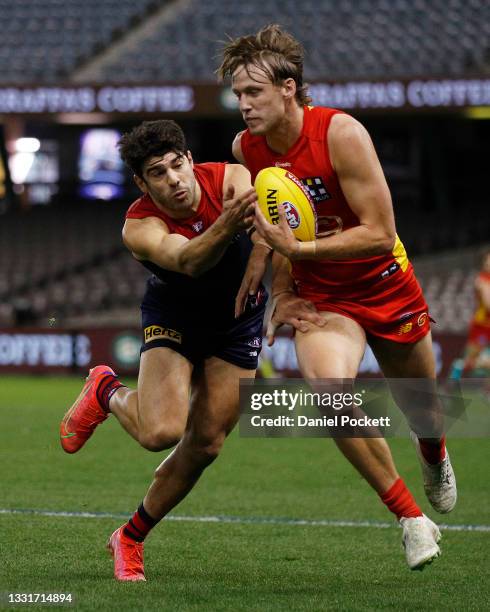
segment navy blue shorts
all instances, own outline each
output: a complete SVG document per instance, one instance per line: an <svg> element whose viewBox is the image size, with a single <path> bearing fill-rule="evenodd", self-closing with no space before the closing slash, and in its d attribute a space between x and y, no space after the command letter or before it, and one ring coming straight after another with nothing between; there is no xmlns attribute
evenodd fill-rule
<svg viewBox="0 0 490 612"><path fill-rule="evenodd" d="M267 295L265 289L260 290L258 295L250 297L245 311L238 319L219 317L212 313L201 312L201 316L196 314L199 304L170 299L163 294L158 284L150 281L141 305L143 336L142 352L158 347L167 347L181 354L195 365L207 358L214 356L242 368L253 370L257 368L258 360L262 345L263 324Z"/></svg>

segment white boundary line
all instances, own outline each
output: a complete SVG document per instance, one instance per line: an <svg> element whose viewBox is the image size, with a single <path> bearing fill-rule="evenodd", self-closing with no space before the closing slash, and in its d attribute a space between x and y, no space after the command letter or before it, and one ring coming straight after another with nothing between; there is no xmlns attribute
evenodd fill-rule
<svg viewBox="0 0 490 612"><path fill-rule="evenodd" d="M371 521L349 521L321 519L322 520L293 519L274 517L269 518L265 517L213 516L189 516L169 515L164 520L173 521L207 523L215 523L269 525L302 526L341 527L350 527L357 528L361 527L380 528L391 528L398 527L397 522L390 523ZM28 515L52 517L83 518L102 518L127 519L129 514L101 512L77 512L28 509L0 509L0 515ZM455 525L439 524L440 528L447 531L468 532L490 532L490 525L475 525L467 524Z"/></svg>

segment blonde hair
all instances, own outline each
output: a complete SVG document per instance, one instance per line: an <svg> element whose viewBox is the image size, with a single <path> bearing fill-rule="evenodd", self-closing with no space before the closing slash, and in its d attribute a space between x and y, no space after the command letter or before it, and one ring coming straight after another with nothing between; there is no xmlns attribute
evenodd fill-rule
<svg viewBox="0 0 490 612"><path fill-rule="evenodd" d="M308 96L307 85L303 84L303 70L304 50L302 45L290 34L282 30L278 24L272 24L262 28L256 35L248 35L229 40L223 49L223 60L217 71L218 77L223 81L227 76L231 77L240 66L244 66L247 71L252 64L265 72L273 84L279 85L286 79L291 78L295 81L297 88L295 96L297 101L300 105L308 105L312 99Z"/></svg>

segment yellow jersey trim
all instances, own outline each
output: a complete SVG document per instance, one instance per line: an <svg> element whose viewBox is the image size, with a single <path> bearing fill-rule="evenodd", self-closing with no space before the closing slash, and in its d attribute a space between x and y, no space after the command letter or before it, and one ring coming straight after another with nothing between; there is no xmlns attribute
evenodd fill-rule
<svg viewBox="0 0 490 612"><path fill-rule="evenodd" d="M404 273L407 270L409 263L408 257L405 248L397 234L396 236L395 244L392 253L395 259Z"/></svg>

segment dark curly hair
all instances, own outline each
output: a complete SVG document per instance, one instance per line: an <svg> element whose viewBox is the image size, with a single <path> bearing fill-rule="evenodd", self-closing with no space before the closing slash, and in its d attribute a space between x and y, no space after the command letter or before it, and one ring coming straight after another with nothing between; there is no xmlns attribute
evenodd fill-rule
<svg viewBox="0 0 490 612"><path fill-rule="evenodd" d="M129 132L124 134L118 143L119 152L121 157L124 162L132 171L136 175L142 178L142 168L145 161L149 158L155 156L162 156L171 151L184 154L187 152L187 145L185 136L179 125L175 122L171 120L156 120L154 121L146 121L134 128Z"/></svg>
<svg viewBox="0 0 490 612"><path fill-rule="evenodd" d="M250 65L258 67L264 71L274 85L280 85L285 79L292 78L297 85L296 99L299 104L306 105L310 103L312 99L308 96L307 85L303 84L303 72L304 50L300 42L276 24L272 24L263 28L256 34L244 36L229 40L223 49L223 61L217 70L218 78L222 81L227 77L231 77L240 66L245 66L246 71Z"/></svg>

